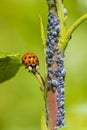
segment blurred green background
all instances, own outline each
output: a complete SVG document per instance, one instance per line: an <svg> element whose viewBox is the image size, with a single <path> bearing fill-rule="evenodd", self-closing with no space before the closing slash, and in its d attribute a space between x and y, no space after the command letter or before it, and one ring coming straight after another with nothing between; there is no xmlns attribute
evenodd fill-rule
<svg viewBox="0 0 87 130"><path fill-rule="evenodd" d="M42 75L44 75L44 56L41 41L40 30L40 26L39 15L42 16L45 29L46 31L47 17L47 9L46 0L0 0L0 51L5 52L14 53L12 54L18 53L22 55L26 52L33 52L37 54L39 58L40 62L40 66L39 70ZM42 94L39 90L39 84L35 77L27 72L22 66L21 68L15 77L8 81L4 83L0 84L0 130L41 130L40 126L41 110L44 104ZM87 57L86 59L87 53L87 21L86 21L73 33L71 41L70 41L65 54L65 67L67 71L65 87L65 97L66 119L66 126L61 130L71 130L75 129L80 130L87 130L87 68ZM72 1L74 0L64 1L65 6L68 10L68 16L67 25L69 26L82 15L87 11L87 0L78 0Z"/></svg>

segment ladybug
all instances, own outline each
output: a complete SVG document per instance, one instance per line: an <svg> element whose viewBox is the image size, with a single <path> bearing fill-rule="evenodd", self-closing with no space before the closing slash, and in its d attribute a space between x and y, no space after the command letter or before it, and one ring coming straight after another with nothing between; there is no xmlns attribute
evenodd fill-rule
<svg viewBox="0 0 87 130"><path fill-rule="evenodd" d="M29 71L35 73L37 70L39 66L39 61L37 56L36 55L36 54L29 52L27 53L25 53L22 58L22 62L26 67L27 69L28 67Z"/></svg>

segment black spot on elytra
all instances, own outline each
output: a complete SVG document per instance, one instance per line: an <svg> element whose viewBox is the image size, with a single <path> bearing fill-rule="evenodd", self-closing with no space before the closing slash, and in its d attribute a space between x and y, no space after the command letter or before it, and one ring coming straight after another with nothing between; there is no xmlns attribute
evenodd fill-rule
<svg viewBox="0 0 87 130"><path fill-rule="evenodd" d="M35 58L35 56L32 57Z"/></svg>
<svg viewBox="0 0 87 130"><path fill-rule="evenodd" d="M31 63L34 64L34 61Z"/></svg>
<svg viewBox="0 0 87 130"><path fill-rule="evenodd" d="M31 57L32 56L27 57L30 59Z"/></svg>
<svg viewBox="0 0 87 130"><path fill-rule="evenodd" d="M28 58L26 57L25 55L24 59Z"/></svg>
<svg viewBox="0 0 87 130"><path fill-rule="evenodd" d="M24 63L24 60L21 62Z"/></svg>
<svg viewBox="0 0 87 130"><path fill-rule="evenodd" d="M36 60L36 63L38 63L38 60Z"/></svg>
<svg viewBox="0 0 87 130"><path fill-rule="evenodd" d="M29 63L26 63L26 67L28 64Z"/></svg>

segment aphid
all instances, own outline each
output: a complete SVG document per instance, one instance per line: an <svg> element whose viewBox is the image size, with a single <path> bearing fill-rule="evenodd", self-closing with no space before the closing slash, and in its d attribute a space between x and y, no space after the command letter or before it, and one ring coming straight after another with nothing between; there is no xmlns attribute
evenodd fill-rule
<svg viewBox="0 0 87 130"><path fill-rule="evenodd" d="M29 71L35 73L37 70L39 66L39 61L37 56L36 55L36 54L28 52L29 53L25 53L22 58L22 62L26 67L27 69L28 67Z"/></svg>
<svg viewBox="0 0 87 130"><path fill-rule="evenodd" d="M58 87L58 83L57 80L54 79L51 81L53 86L56 87Z"/></svg>
<svg viewBox="0 0 87 130"><path fill-rule="evenodd" d="M68 15L67 14L67 10L68 9L64 8L64 16Z"/></svg>

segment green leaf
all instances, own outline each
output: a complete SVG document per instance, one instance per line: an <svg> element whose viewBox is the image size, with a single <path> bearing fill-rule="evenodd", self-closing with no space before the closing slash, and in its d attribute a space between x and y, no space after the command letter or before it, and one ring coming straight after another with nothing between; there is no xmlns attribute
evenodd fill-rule
<svg viewBox="0 0 87 130"><path fill-rule="evenodd" d="M41 37L43 46L44 54L44 65L45 63L44 67L45 66L44 70L45 68L44 72L45 70L45 76L44 76L46 80L47 76L47 66L45 58L46 58L46 38L45 31L43 23L42 18L43 17L39 16L40 17L40 21L41 33Z"/></svg>
<svg viewBox="0 0 87 130"><path fill-rule="evenodd" d="M15 76L19 69L22 64L21 65L20 55L19 54L11 55L13 54L4 53L0 52L0 83L4 82L5 81L10 79Z"/></svg>
<svg viewBox="0 0 87 130"><path fill-rule="evenodd" d="M44 48L46 47L46 39L45 32L42 20L42 17L40 15L40 21L41 33L41 37Z"/></svg>

